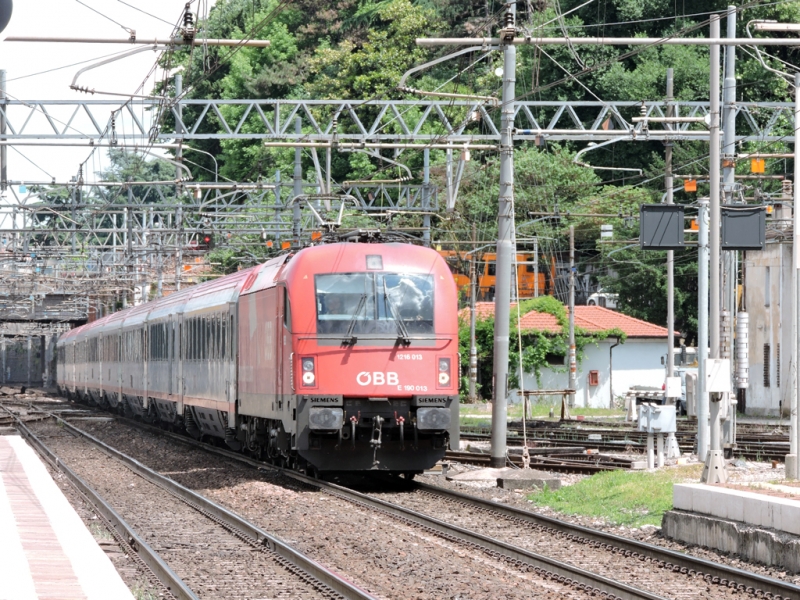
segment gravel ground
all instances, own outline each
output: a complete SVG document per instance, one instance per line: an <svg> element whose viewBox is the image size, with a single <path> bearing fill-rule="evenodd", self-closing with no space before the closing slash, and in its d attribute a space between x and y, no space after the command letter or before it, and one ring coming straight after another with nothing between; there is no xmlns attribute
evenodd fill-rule
<svg viewBox="0 0 800 600"><path fill-rule="evenodd" d="M458 482L448 481L440 475L426 475L419 478L420 481L513 506L568 522L653 544L694 556L800 585L800 574L790 573L778 567L761 565L744 560L737 555L729 554L669 539L662 535L660 528L648 525L638 528L613 525L602 519L562 513L546 507L536 506L526 497L529 492L498 488L493 483L475 482ZM729 481L735 483L783 481L784 476L784 466L780 464L773 469L771 463L738 460L728 465ZM562 486L573 484L587 476L581 475L556 474L562 480ZM459 465L454 470L459 471L473 469L470 465ZM690 459L689 464L698 462Z"/></svg>
<svg viewBox="0 0 800 600"><path fill-rule="evenodd" d="M135 474L118 461L109 457L86 441L75 437L53 422L34 425L33 430L59 458L95 489L117 512L170 566L175 572L199 597L224 599L261 597L311 599L325 596L312 584L307 582L275 560L275 556L248 544L186 504ZM247 579L237 576L243 571L248 573Z"/></svg>
<svg viewBox="0 0 800 600"><path fill-rule="evenodd" d="M350 503L270 471L260 472L237 463L178 445L172 441L113 422L77 421L76 425L151 467L234 511L335 571L346 574L353 582L380 597L395 599L416 598L588 598L587 594L576 589L541 577L527 570L388 518L382 514ZM37 432L47 426L33 425ZM152 511L164 511L152 505Z"/></svg>
<svg viewBox="0 0 800 600"><path fill-rule="evenodd" d="M225 474L217 473L218 481L198 490L257 522L259 518L270 525L263 527L291 542L295 538L296 546L334 569L339 565L358 573L359 566L353 565L353 557L392 570L400 581L393 585L390 580L377 588L386 588L385 597L397 598L436 597L490 597L478 593L479 587L466 585L470 592L465 596L445 594L447 588L419 586L415 594L414 586L402 585L408 574L410 581L417 581L417 574L411 571L419 565L409 558L404 548L396 553L390 550L376 560L366 558L373 543L380 543L371 534L381 528L375 515L358 515L369 522L370 516L376 526L358 527L358 538L362 538L368 529L367 539L350 548L342 548L340 542L332 546L328 541L344 539L329 534L316 539L302 535L292 517L297 511L277 509L279 505L293 505L300 496L309 509L299 514L301 519L313 519L319 512L319 504L332 501L323 494L314 493L315 500L308 502L312 490L302 489L290 480L265 474L256 481L252 470L245 470L248 475L240 477L233 474L242 467L223 467ZM784 580L800 585L800 575L789 574L779 569L746 563L735 556L677 542L663 537L659 528L648 526L633 528L615 526L594 518L563 514L544 507L533 507L523 493L496 488L492 483L458 483L446 481L439 475L425 475L421 481L505 503L570 522L655 544L702 558ZM730 482L773 481L783 480L783 464L774 469L770 463L746 462L739 460L729 466ZM176 480L192 474L191 459L184 461L168 458L159 452L157 462L164 462ZM132 436L127 442L144 459L149 441ZM369 588L370 575L368 568L352 577L360 585ZM574 483L586 476L557 474L565 486ZM273 511L278 515L288 514L288 518L264 518ZM229 495L226 489L225 479L232 482ZM458 466L456 470L473 468L468 466ZM81 428L90 429L87 424L78 424ZM188 479L183 485L194 487ZM162 444L162 440L156 439L151 443ZM117 443L113 435L108 441Z"/></svg>
<svg viewBox="0 0 800 600"><path fill-rule="evenodd" d="M153 599L164 597L163 589L151 573L140 567L135 560L131 558L129 549L120 545L115 539L110 530L98 516L94 509L73 486L65 475L53 469L47 462L44 463L53 479L108 557L124 581L136 598Z"/></svg>

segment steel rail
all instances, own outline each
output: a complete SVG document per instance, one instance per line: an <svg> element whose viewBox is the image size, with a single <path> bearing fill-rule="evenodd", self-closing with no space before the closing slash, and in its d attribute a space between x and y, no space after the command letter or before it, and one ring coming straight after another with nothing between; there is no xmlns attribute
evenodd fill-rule
<svg viewBox="0 0 800 600"><path fill-rule="evenodd" d="M184 501L197 507L213 516L214 520L239 531L276 554L282 559L316 579L319 583L345 598L356 600L377 600L374 596L356 586L334 572L299 552L278 538L261 529L229 510L149 468L138 461L113 448L90 434L74 426L57 415L43 410L74 434L88 440L110 456L118 460L142 478L158 486ZM34 435L28 430L29 436ZM197 598L193 595L187 598Z"/></svg>
<svg viewBox="0 0 800 600"><path fill-rule="evenodd" d="M439 520L332 483L323 481L245 457L234 452L214 447L158 428L115 416L119 420L125 423L177 441L194 448L247 464L256 468L278 471L295 480L324 490L345 500L380 511L437 533L445 537L475 546L494 555L509 559L513 562L530 565L542 575L554 577L561 583L574 583L587 591L605 593L622 600L664 600L661 596L623 584L585 570L529 551ZM73 426L55 414L48 413L67 427L97 444L110 450L112 455L120 454L89 434ZM134 464L148 469L130 457L125 457ZM172 486L183 487L168 479Z"/></svg>
<svg viewBox="0 0 800 600"><path fill-rule="evenodd" d="M4 406L1 407L16 420L16 427L42 457L53 467L63 473L74 487L90 502L98 513L126 540L128 548L132 550L152 572L166 589L178 600L199 600L190 588L177 576L156 551L151 548L121 516L88 484L58 458L42 441L38 439L18 417Z"/></svg>
<svg viewBox="0 0 800 600"><path fill-rule="evenodd" d="M646 557L666 563L666 566L704 574L720 581L739 582L745 584L756 592L772 594L774 598L800 598L800 586L692 556L657 546L578 525L560 521L556 519L459 492L420 482L414 482L413 486L418 489L509 517L517 520L552 529L569 536L578 536L589 542L611 546L622 549L634 556Z"/></svg>

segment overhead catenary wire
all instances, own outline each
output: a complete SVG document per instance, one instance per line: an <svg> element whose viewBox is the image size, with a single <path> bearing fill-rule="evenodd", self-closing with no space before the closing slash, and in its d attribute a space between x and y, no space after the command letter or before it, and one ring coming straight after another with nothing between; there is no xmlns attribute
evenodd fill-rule
<svg viewBox="0 0 800 600"><path fill-rule="evenodd" d="M135 36L135 32L134 30L123 25L117 21L100 11L92 7L81 0L74 0L78 3L120 27L132 36Z"/></svg>

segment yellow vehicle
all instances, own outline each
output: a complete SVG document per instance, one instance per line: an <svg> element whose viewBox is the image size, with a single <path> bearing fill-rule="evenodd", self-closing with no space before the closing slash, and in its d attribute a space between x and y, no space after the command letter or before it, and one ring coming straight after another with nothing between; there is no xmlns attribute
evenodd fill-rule
<svg viewBox="0 0 800 600"><path fill-rule="evenodd" d="M517 253L517 281L519 298L525 299L535 297L537 293L535 255L526 253ZM478 290L477 297L478 301L488 301L494 298L496 279L496 253L484 253L478 260ZM469 294L470 279L469 275L470 259L466 252L451 250L439 250L440 254L445 258L453 273L454 279L460 293ZM550 257L549 261L544 257L540 257L538 271L538 295L553 295L554 291L555 271L555 257Z"/></svg>

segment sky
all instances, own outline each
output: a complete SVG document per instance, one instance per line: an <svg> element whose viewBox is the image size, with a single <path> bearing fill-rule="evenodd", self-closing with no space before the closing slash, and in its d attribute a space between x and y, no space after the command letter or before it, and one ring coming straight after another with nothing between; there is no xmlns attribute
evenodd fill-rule
<svg viewBox="0 0 800 600"><path fill-rule="evenodd" d="M15 0L10 23L0 35L0 68L7 72L7 91L10 97L22 100L65 100L111 98L125 100L114 96L93 96L71 90L69 86L77 71L108 55L145 47L117 44L10 42L5 39L12 36L128 39L129 34L122 26L134 30L138 39L168 38L175 23L181 22L186 0ZM56 149L33 146L19 146L8 150L8 177L10 181L34 182L67 181L77 173L78 165L90 155L91 150L87 144L86 148L78 147ZM82 74L77 84L99 90L131 94L140 86L158 58L158 53L148 50ZM98 150L90 161L89 170L100 170L109 164L104 157L105 150ZM193 0L192 11L203 15L214 0ZM56 118L67 121L70 111L55 109ZM26 113L9 114L12 121L31 111L22 106L18 108ZM145 94L152 90L153 78L146 83ZM39 75L35 74L60 67L68 67ZM75 120L74 125L79 129L80 123Z"/></svg>

